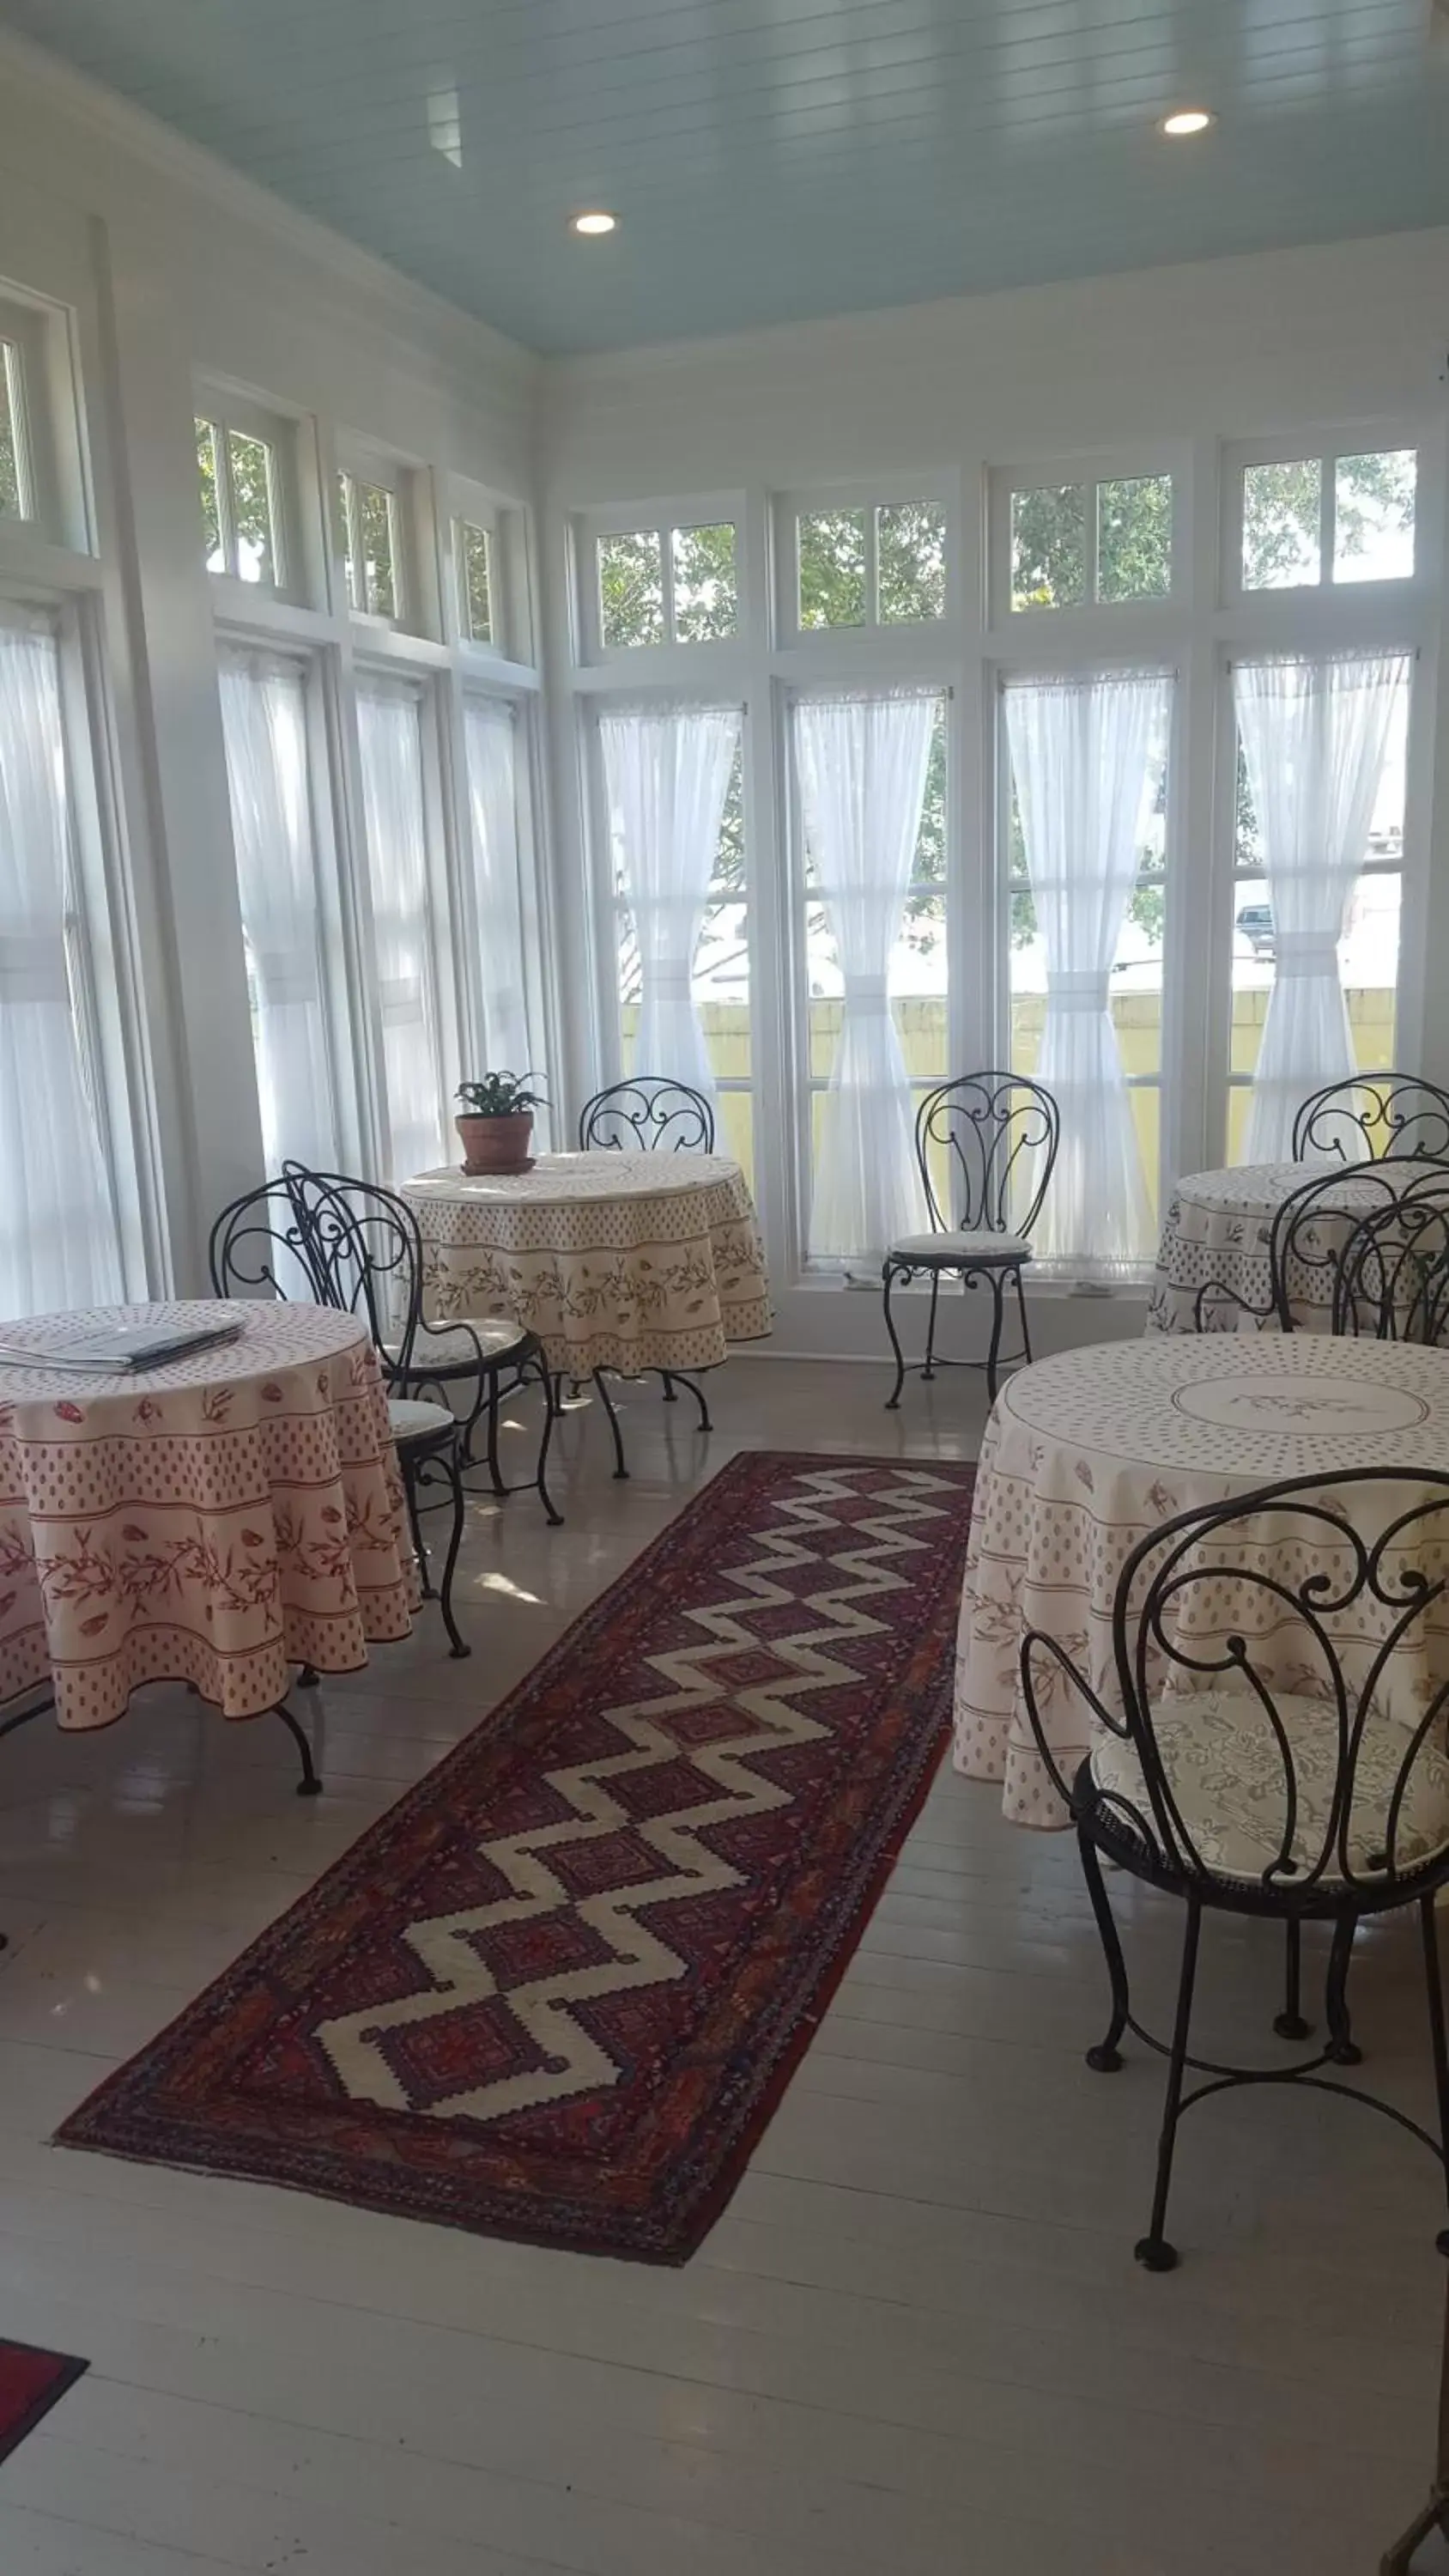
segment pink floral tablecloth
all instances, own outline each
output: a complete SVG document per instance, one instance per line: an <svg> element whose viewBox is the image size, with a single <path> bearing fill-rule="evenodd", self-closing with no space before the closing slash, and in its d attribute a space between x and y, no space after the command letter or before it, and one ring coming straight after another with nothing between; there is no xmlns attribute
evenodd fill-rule
<svg viewBox="0 0 1449 2576"><path fill-rule="evenodd" d="M123 1714L133 1689L150 1680L184 1679L231 1718L260 1714L280 1702L298 1662L334 1673L365 1665L367 1645L408 1634L415 1580L399 1473L375 1354L357 1318L306 1304L255 1301L226 1309L244 1321L241 1337L145 1374L98 1376L8 1364L0 1369L0 1704L42 1686L52 1687L62 1728L102 1727ZM214 1320L216 1304L139 1307L26 1319L24 1340L57 1345L81 1331L161 1319Z"/></svg>
<svg viewBox="0 0 1449 2576"><path fill-rule="evenodd" d="M1025 1369L1004 1385L987 1427L979 1464L958 1636L955 1695L955 1766L970 1776L1002 1782L1004 1814L1018 1825L1059 1827L1066 1818L1035 1745L1020 1689L1019 1648L1028 1629L1054 1638L1109 1707L1117 1703L1110 1623L1118 1578L1137 1541L1172 1516L1296 1475L1320 1476L1331 1494L1335 1471L1375 1466L1398 1470L1412 1489L1415 1469L1449 1466L1449 1353L1420 1346L1296 1334L1157 1336L1062 1354ZM1036 1691L1056 1760L1067 1779L1089 1748L1089 1712L1065 1675L1043 1657ZM1435 1685L1449 1679L1449 1631L1427 1629ZM1257 1622L1228 1593L1219 1606L1230 1624ZM1408 1685L1416 1704L1424 1696L1422 1671Z"/></svg>
<svg viewBox="0 0 1449 2576"><path fill-rule="evenodd" d="M469 1177L457 1169L420 1175L403 1185L423 1239L425 1309L433 1321L502 1314L514 1317L540 1339L550 1368L587 1376L598 1367L630 1372L708 1368L723 1362L729 1344L768 1336L773 1321L758 1222L743 1171L731 1158L702 1153L599 1151L542 1155L527 1174Z"/></svg>

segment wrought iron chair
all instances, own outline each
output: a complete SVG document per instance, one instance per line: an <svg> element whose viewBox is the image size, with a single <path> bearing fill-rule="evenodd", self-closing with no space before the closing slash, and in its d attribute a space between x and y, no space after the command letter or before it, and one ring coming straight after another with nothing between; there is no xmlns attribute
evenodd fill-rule
<svg viewBox="0 0 1449 2576"><path fill-rule="evenodd" d="M1325 1312L1333 1334L1421 1340L1436 1339L1437 1299L1415 1273L1431 1267L1445 1240L1440 1210L1449 1205L1449 1163L1384 1159L1350 1169L1332 1165L1316 1173L1279 1203L1269 1229L1270 1317L1284 1333L1297 1329L1296 1307L1308 1304Z"/></svg>
<svg viewBox="0 0 1449 2576"><path fill-rule="evenodd" d="M716 1132L713 1108L706 1097L687 1083L668 1077L642 1074L606 1087L586 1103L579 1118L578 1150L714 1153ZM678 1385L686 1386L698 1407L700 1431L707 1433L713 1428L705 1394L695 1378L676 1371L658 1370L666 1402L676 1402ZM616 1478L628 1477L619 1420L602 1371L594 1370L593 1379L610 1423L616 1459ZM561 1399L562 1373L554 1381L555 1404Z"/></svg>
<svg viewBox="0 0 1449 2576"><path fill-rule="evenodd" d="M1134 2252L1148 2270L1170 2270L1179 2257L1164 2233L1178 2124L1193 2103L1237 2085L1290 2081L1363 2101L1424 2141L1449 2172L1449 2066L1435 1922L1435 1892L1449 1880L1449 1678L1436 1685L1416 1656L1436 1634L1441 1662L1449 1655L1449 1475L1414 1469L1408 1507L1404 1472L1365 1467L1326 1479L1303 1476L1177 1516L1139 1542L1123 1565L1113 1605L1114 1707L1109 1706L1054 1638L1032 1631L1020 1649L1024 1700L1039 1752L1071 1815L1110 1980L1110 2022L1086 2061L1096 2072L1116 2071L1126 2029L1169 2060L1150 2224ZM1192 2056L1188 2047L1203 1913L1272 1917L1287 1925L1289 1994L1274 2028L1291 2040L1308 2036L1298 1996L1303 1923L1332 1926L1325 1989L1326 2045L1290 2066L1241 2068ZM1393 2105L1322 2072L1359 2063L1345 1999L1350 1953L1359 1923L1409 1904L1419 1910L1439 2125L1437 2140ZM1134 2017L1124 1954L1104 1884L1101 1859L1185 1902L1186 1922L1172 2041L1165 2046ZM1066 1682L1095 1720L1093 1747L1070 1781L1062 1776L1040 1713ZM1226 1625L1224 1586L1236 1596ZM1188 2070L1206 2080L1185 2092Z"/></svg>
<svg viewBox="0 0 1449 2576"><path fill-rule="evenodd" d="M1332 1330L1337 1334L1441 1346L1449 1339L1449 1166L1421 1165L1388 1206L1376 1208L1359 1219L1342 1246L1333 1283Z"/></svg>
<svg viewBox="0 0 1449 2576"><path fill-rule="evenodd" d="M579 1120L579 1150L616 1149L635 1151L683 1151L713 1153L715 1146L715 1122L712 1106L705 1096L686 1083L666 1077L641 1075L606 1087L586 1103Z"/></svg>
<svg viewBox="0 0 1449 2576"><path fill-rule="evenodd" d="M1341 1165L1369 1160L1406 1158L1440 1160L1449 1158L1449 1094L1423 1077L1387 1071L1357 1074L1323 1087L1305 1100L1296 1114L1292 1134L1292 1157L1296 1162L1326 1158Z"/></svg>
<svg viewBox="0 0 1449 2576"><path fill-rule="evenodd" d="M1015 1288L1022 1338L1021 1351L1008 1355L1007 1366L1032 1358L1022 1273L1032 1256L1029 1234L1043 1204L1058 1151L1060 1122L1056 1101L1041 1085L1016 1074L992 1069L955 1079L927 1093L916 1116L915 1151L931 1219L931 1233L902 1237L888 1248L882 1271L884 1317L897 1370L887 1409L898 1407L907 1368L892 1313L893 1289L919 1275L930 1276L931 1294L923 1380L934 1378L938 1298L942 1277L959 1277L964 1288L984 1281L992 1297L991 1335L986 1361L961 1364L985 1367L989 1397L994 1402L998 1389L1006 1282ZM933 1164L939 1158L948 1177L939 1194Z"/></svg>
<svg viewBox="0 0 1449 2576"><path fill-rule="evenodd" d="M319 1211L339 1194L356 1216L376 1224L376 1244L385 1257L381 1265L383 1323L378 1345L389 1385L403 1398L417 1398L430 1390L446 1402L451 1388L468 1391L460 1425L462 1469L476 1465L474 1439L480 1421L485 1425L485 1460L492 1489L499 1497L516 1490L502 1478L497 1439L499 1405L515 1386L536 1378L545 1394L545 1415L536 1472L529 1483L538 1493L551 1526L562 1524L547 1487L546 1471L552 1428L551 1383L538 1338L510 1317L469 1318L442 1324L429 1323L422 1314L423 1254L417 1219L408 1202L382 1186L341 1175L313 1173L299 1163L284 1164L284 1180L315 1238ZM324 1249L337 1222L335 1206L322 1230ZM356 1307L362 1291L353 1277L346 1302ZM340 1302L327 1288L328 1262L323 1259L324 1302Z"/></svg>

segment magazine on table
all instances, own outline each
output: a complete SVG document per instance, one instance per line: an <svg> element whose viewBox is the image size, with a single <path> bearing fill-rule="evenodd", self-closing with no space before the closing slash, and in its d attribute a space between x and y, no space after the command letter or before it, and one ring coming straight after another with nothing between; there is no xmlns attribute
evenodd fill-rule
<svg viewBox="0 0 1449 2576"><path fill-rule="evenodd" d="M99 1374L141 1374L198 1351L239 1339L245 1321L232 1309L222 1309L215 1320L204 1324L179 1316L130 1327L102 1327L61 1342L27 1341L0 1330L0 1365Z"/></svg>

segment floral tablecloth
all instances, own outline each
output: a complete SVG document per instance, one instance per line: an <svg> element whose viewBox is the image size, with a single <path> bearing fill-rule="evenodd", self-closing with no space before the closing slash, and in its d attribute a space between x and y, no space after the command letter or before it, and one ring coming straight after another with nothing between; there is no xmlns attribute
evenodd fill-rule
<svg viewBox="0 0 1449 2576"><path fill-rule="evenodd" d="M1291 1192L1325 1174L1324 1163L1286 1162L1206 1171L1181 1178L1172 1194L1162 1230L1147 1318L1148 1333L1238 1332L1277 1328L1273 1318L1269 1246L1274 1215ZM1298 1330L1330 1331L1331 1263L1335 1216L1322 1206L1314 1217L1314 1262L1306 1265L1289 1253L1287 1283L1290 1308ZM1408 1180L1425 1167L1405 1157L1399 1165L1373 1164L1379 1185L1355 1185L1350 1167L1332 1201L1343 1210L1340 1232L1345 1238L1355 1220L1382 1204L1382 1181L1397 1168Z"/></svg>
<svg viewBox="0 0 1449 2576"><path fill-rule="evenodd" d="M1296 1334L1290 1336L1155 1338L1072 1351L1029 1367L1006 1383L987 1426L979 1465L958 1637L955 1695L955 1765L969 1776L1001 1781L1007 1819L1023 1825L1060 1826L1064 1815L1033 1739L1020 1690L1019 1649L1028 1629L1056 1639L1109 1706L1117 1704L1110 1627L1117 1580L1129 1552L1148 1531L1177 1514L1295 1475L1322 1475L1328 1493L1336 1470L1369 1466L1401 1468L1411 1489L1414 1469L1449 1467L1449 1354L1418 1346ZM1066 1778L1087 1750L1090 1721L1079 1693L1043 1659L1036 1680L1050 1740ZM1437 1681L1449 1680L1449 1631L1436 1629Z"/></svg>
<svg viewBox="0 0 1449 2576"><path fill-rule="evenodd" d="M543 1155L528 1174L468 1177L458 1169L424 1174L403 1185L423 1236L425 1309L431 1320L509 1314L539 1337L551 1368L586 1376L599 1366L627 1371L707 1368L724 1360L728 1344L764 1338L773 1325L762 1245L748 1186L738 1163L717 1155L604 1151Z"/></svg>
<svg viewBox="0 0 1449 2576"><path fill-rule="evenodd" d="M257 1715L278 1705L298 1662L336 1673L365 1665L367 1644L407 1635L415 1584L402 1492L375 1353L356 1317L304 1304L256 1301L225 1309L244 1321L241 1337L144 1374L94 1375L8 1364L0 1369L0 1704L42 1686L52 1687L62 1728L98 1728L123 1715L133 1689L153 1679L186 1679L229 1717ZM82 1311L25 1321L24 1341L58 1345L82 1331L162 1320L214 1321L217 1304Z"/></svg>

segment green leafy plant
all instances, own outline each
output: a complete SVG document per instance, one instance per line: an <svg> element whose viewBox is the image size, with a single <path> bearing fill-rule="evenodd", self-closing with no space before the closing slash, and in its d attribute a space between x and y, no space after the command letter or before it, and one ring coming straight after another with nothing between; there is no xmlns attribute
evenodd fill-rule
<svg viewBox="0 0 1449 2576"><path fill-rule="evenodd" d="M482 1117L509 1117L547 1104L545 1093L527 1087L539 1078L530 1071L519 1075L505 1069L460 1084L455 1095L467 1113Z"/></svg>

